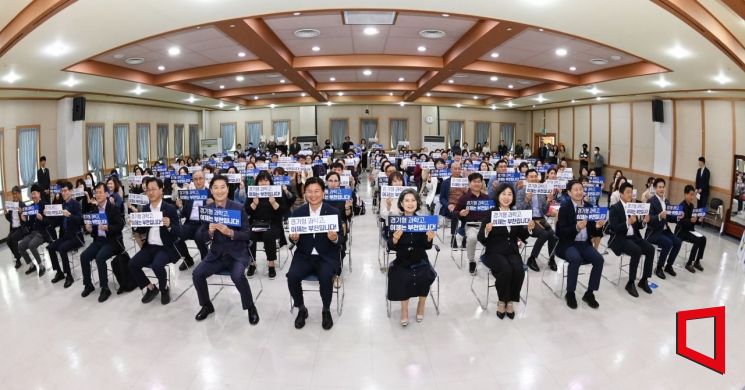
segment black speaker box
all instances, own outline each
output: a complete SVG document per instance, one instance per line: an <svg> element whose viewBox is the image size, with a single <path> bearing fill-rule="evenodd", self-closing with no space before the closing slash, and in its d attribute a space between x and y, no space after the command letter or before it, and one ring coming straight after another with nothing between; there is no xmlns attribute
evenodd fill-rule
<svg viewBox="0 0 745 390"><path fill-rule="evenodd" d="M85 111L86 101L85 97L74 97L73 100L72 116L72 120L75 121L85 120Z"/></svg>
<svg viewBox="0 0 745 390"><path fill-rule="evenodd" d="M652 116L653 122L658 122L662 123L664 122L664 118L663 101L661 100L653 100L652 103Z"/></svg>

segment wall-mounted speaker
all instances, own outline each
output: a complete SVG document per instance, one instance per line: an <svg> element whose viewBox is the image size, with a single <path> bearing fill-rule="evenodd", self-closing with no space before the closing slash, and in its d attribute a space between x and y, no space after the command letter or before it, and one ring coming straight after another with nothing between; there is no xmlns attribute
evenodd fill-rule
<svg viewBox="0 0 745 390"><path fill-rule="evenodd" d="M664 123L664 116L663 101L661 100L653 100L652 103L652 116L653 122L657 122Z"/></svg>
<svg viewBox="0 0 745 390"><path fill-rule="evenodd" d="M72 120L75 121L85 120L85 115L86 97L74 97L73 100L72 116Z"/></svg>

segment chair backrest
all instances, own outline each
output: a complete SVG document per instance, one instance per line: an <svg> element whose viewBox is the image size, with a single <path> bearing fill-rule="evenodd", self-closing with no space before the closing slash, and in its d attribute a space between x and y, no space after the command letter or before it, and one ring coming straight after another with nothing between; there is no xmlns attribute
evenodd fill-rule
<svg viewBox="0 0 745 390"><path fill-rule="evenodd" d="M724 204L723 200L715 197L711 199L709 207L710 210L713 211L717 210L718 208Z"/></svg>

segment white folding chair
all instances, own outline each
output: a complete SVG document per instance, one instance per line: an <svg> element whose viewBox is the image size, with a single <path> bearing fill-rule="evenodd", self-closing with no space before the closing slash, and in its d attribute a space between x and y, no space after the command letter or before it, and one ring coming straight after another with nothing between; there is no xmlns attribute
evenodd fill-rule
<svg viewBox="0 0 745 390"><path fill-rule="evenodd" d="M436 251L436 255L432 266L435 271L436 275L435 282L437 287L435 288L430 287L429 295L432 302L435 308L436 313L439 317L440 311L439 307L440 299L440 280L439 275L436 271L436 267L440 252L440 247L435 244L433 246ZM385 298L387 315L390 319L392 308L391 301L387 299L388 283L388 278L386 274Z"/></svg>
<svg viewBox="0 0 745 390"><path fill-rule="evenodd" d="M486 265L484 261L485 257L483 250L478 262L486 271L487 278L486 279L486 299L482 302L474 287L475 280L477 277L478 271L472 276L471 283L471 291L482 310L486 310L488 306L491 288L495 288L496 278L492 284L492 274L490 269ZM520 294L520 299L526 307L527 306L528 300L530 279L528 273L527 261L526 257L528 246L525 245L520 249L523 266L523 270L525 273L525 295Z"/></svg>

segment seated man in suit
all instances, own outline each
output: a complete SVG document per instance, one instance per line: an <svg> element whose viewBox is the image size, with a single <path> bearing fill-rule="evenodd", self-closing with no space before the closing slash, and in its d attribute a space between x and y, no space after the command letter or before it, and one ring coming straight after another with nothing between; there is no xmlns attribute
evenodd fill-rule
<svg viewBox="0 0 745 390"><path fill-rule="evenodd" d="M43 189L39 186L35 184L31 186L31 199L34 205L38 206L39 213L35 216L28 216L21 214L20 218L28 229L28 233L18 244L18 249L25 261L31 267L24 273L29 274L36 272L37 268L32 261L28 252L30 251L38 265L38 277L44 276L46 270L44 262L37 248L44 243L53 241L50 231L50 221L43 216L44 207L47 203L43 198Z"/></svg>
<svg viewBox="0 0 745 390"><path fill-rule="evenodd" d="M199 215L198 208L206 204L210 204L214 201L209 198L205 201L201 200L181 200L179 197L176 201L176 206L181 210L181 216L185 218L181 231L181 236L179 241L176 245L179 252L184 255L184 260L178 269L183 271L194 265L194 261L190 254L186 245L186 240L194 240L199 251L201 260L207 255L207 242L195 239L198 230L202 224L199 220ZM192 181L196 190L202 190L207 189L203 171L195 171L192 175Z"/></svg>
<svg viewBox="0 0 745 390"><path fill-rule="evenodd" d="M106 191L106 185L100 181L95 187L95 200L97 204L97 213L106 215L107 225L97 225L85 224L85 229L93 236L93 241L83 252L80 257L81 266L83 277L84 289L81 296L86 297L95 290L91 278L91 269L90 262L95 259L97 267L101 290L98 301L103 302L107 300L111 294L108 284L107 260L117 254L121 253L125 250L123 245L122 232L125 222L119 208L114 204L108 201Z"/></svg>
<svg viewBox="0 0 745 390"><path fill-rule="evenodd" d="M643 239L639 232L645 225L635 216L628 216L626 209L628 203L632 202L633 185L624 182L619 189L621 200L609 208L609 221L612 236L610 240L610 248L616 255L625 254L630 257L629 272L629 279L625 288L630 295L634 297L639 296L634 284L640 259L643 254L645 259L641 277L638 286L649 295L653 293L646 280L651 277L655 251L654 246ZM648 214L643 219L644 224L648 223L650 219Z"/></svg>
<svg viewBox="0 0 745 390"><path fill-rule="evenodd" d="M556 227L559 240L556 251L557 255L566 260L569 264L568 268L566 300L568 306L573 309L577 308L575 293L579 269L582 264L593 264L589 279L588 289L582 298L591 308L597 309L600 305L595 298L593 291L598 291L604 262L603 256L593 247L591 240L592 234L603 228L605 221L590 222L577 220L577 207L593 207L590 203L584 201L584 188L581 181L573 180L568 183L567 188L570 198L562 204L559 210L558 219Z"/></svg>
<svg viewBox="0 0 745 390"><path fill-rule="evenodd" d="M232 281L240 294L243 309L248 311L249 324L254 325L260 321L252 296L249 284L244 273L251 259L248 250L250 231L248 216L243 210L243 205L239 203L228 199L229 190L227 176L217 175L211 180L210 189L215 201L204 207L214 209L238 210L241 215L241 227L230 227L220 223L209 223L203 222L196 235L196 241L205 245L211 241L210 250L199 265L194 269L192 277L201 308L195 318L199 322L215 311L210 299L207 282L208 277L224 270L230 271Z"/></svg>
<svg viewBox="0 0 745 390"><path fill-rule="evenodd" d="M295 233L290 235L290 240L296 244L296 248L290 268L287 274L288 285L295 307L299 308L294 327L298 329L304 327L308 312L304 304L301 281L309 275L316 275L319 281L320 293L323 305L322 314L322 327L327 330L334 326L330 311L330 307L333 291L333 278L340 265L340 252L342 237L337 231L330 231L325 234L321 233L306 234L300 235ZM325 185L320 178L313 177L307 180L304 187L304 197L307 203L299 207L292 213L292 217L302 217L330 215L336 216L338 220L338 226L342 227L342 221L337 209L323 202Z"/></svg>
<svg viewBox="0 0 745 390"><path fill-rule="evenodd" d="M451 186L452 178L462 178L462 170L460 162L455 161L451 165L451 176L443 181L440 192L440 205L441 203L440 215L441 215L450 219L451 245L452 248L458 248L457 242L456 231L458 227L459 219L457 213L454 211L458 200L467 190L467 188L454 188ZM466 247L465 236L463 239L462 247Z"/></svg>
<svg viewBox="0 0 745 390"><path fill-rule="evenodd" d="M162 227L141 227L133 229L145 239L142 248L131 260L129 264L130 270L139 288L146 290L141 303L150 303L161 291L161 301L163 305L170 303L170 295L168 290L165 266L169 263L175 263L181 256L175 246L181 235L181 226L176 207L167 203L163 202L163 183L160 179L153 177L146 177L143 182L150 204L144 206L141 212L162 212ZM141 268L146 266L151 268L157 277L159 286L152 284Z"/></svg>
<svg viewBox="0 0 745 390"><path fill-rule="evenodd" d="M702 272L704 270L700 262L703 258L707 240L705 236L695 231L695 224L701 221L702 217L693 217L692 212L696 204L696 189L691 185L686 185L684 189L684 199L680 204L683 208L684 213L682 217L679 221L676 227L675 234L685 241L693 244L685 268L690 272L695 274L696 270Z"/></svg>
<svg viewBox="0 0 745 390"><path fill-rule="evenodd" d="M53 268L56 272L55 276L52 280L53 284L65 279L64 287L69 288L74 281L70 267L68 252L81 247L84 243L84 239L82 233L82 213L80 203L72 197L73 184L67 180L60 183L60 191L63 201L63 217L52 217L60 228L60 238L54 241L46 247L52 263ZM57 256L58 251L62 259L62 270L60 268Z"/></svg>
<svg viewBox="0 0 745 390"><path fill-rule="evenodd" d="M10 231L7 237L7 243L15 260L15 268L17 269L21 267L21 260L22 255L18 248L18 246L23 237L27 235L27 228L23 224L21 218L22 209L26 206L22 200L20 187L14 186L11 191L12 201L18 203L19 210L13 211L3 210L5 217L10 224Z"/></svg>
<svg viewBox="0 0 745 390"><path fill-rule="evenodd" d="M532 270L536 272L540 270L536 260L547 240L549 244L548 250L550 255L548 264L551 270L556 271L557 267L554 257L554 252L558 239L550 225L546 220L545 215L548 211L548 204L553 201L553 194L546 195L534 194L526 191L526 186L517 190L516 201L516 209L521 210L532 210L535 227L532 231L532 236L537 238L527 262L528 267ZM528 183L540 183L540 176L535 169L528 169L526 177Z"/></svg>
<svg viewBox="0 0 745 390"><path fill-rule="evenodd" d="M655 195L649 199L650 207L650 219L647 239L650 243L659 246L661 251L655 273L660 279L666 279L665 272L674 277L676 273L673 268L673 264L677 256L682 245L682 240L674 234L668 225L668 222L676 222L682 219L667 215L666 206L670 205L669 201L665 198L666 184L664 178L658 178L654 180L653 185Z"/></svg>

